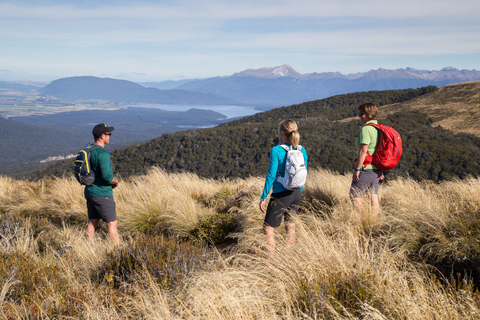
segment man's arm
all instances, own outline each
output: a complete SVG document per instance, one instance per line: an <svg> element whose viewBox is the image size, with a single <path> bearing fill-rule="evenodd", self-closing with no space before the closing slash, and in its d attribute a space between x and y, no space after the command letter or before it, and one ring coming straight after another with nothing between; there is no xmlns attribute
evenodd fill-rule
<svg viewBox="0 0 480 320"><path fill-rule="evenodd" d="M99 156L98 160L99 164L99 168L101 173L101 177L105 182L105 183L117 186L118 185L118 181L113 175L112 167L111 163L110 156L107 152L102 152Z"/></svg>

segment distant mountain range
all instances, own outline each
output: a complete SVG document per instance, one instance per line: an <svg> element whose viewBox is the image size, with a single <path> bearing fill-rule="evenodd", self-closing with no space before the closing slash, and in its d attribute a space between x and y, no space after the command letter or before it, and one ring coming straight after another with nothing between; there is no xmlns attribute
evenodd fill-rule
<svg viewBox="0 0 480 320"><path fill-rule="evenodd" d="M250 69L227 76L222 76L205 79L195 79L190 81L182 80L177 82L171 81L154 83L150 81L149 86L159 88L173 88L204 93L219 95L245 104L256 105L261 108L266 109L273 107L290 105L324 98L340 94L376 90L383 90L417 88L431 85L440 86L462 82L480 80L480 71L472 70L460 70L450 67L435 71L419 70L411 68L391 70L385 69L372 70L364 73L349 74L347 75L337 72L313 73L301 74L288 65L270 68Z"/></svg>
<svg viewBox="0 0 480 320"><path fill-rule="evenodd" d="M439 71L433 71L419 70L411 68L391 70L381 68L363 73L347 74L347 75L337 72L313 73L301 74L296 71L290 65L284 65L271 68L250 69L237 73L233 74L232 77L254 77L271 79L275 79L285 77L289 77L301 80L329 79L338 78L353 80L361 78L367 80L386 79L390 78L395 79L420 79L436 81L441 81L448 79L459 81L469 81L476 80L480 76L480 72L475 70L460 70L450 67L444 68Z"/></svg>
<svg viewBox="0 0 480 320"><path fill-rule="evenodd" d="M197 92L178 89L172 90L162 90L155 88L147 88L139 84L130 81L106 78L101 78L89 76L79 76L59 79L38 90L41 95L47 96L51 96L63 99L84 100L94 99L121 102L137 103L168 104L209 104L213 105L222 104L236 104L231 99L215 95L215 94Z"/></svg>
<svg viewBox="0 0 480 320"><path fill-rule="evenodd" d="M345 74L337 72L311 73L301 74L288 65L284 65L276 67L244 70L229 76L220 76L212 78L172 81L137 83L124 80L86 76L57 79L38 91L43 95L66 99L86 100L95 99L132 103L159 104L243 105L253 106L263 110L321 99L341 94L367 91L417 88L433 85L440 87L445 85L463 82L480 80L480 71L472 70L460 70L450 67L435 71L419 70L411 68L391 70L381 68L363 73Z"/></svg>

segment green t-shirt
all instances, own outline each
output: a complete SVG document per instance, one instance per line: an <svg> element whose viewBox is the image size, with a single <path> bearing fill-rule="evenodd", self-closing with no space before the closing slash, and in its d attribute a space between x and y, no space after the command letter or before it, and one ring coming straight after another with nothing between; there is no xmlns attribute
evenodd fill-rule
<svg viewBox="0 0 480 320"><path fill-rule="evenodd" d="M110 157L109 153L103 148L98 148L92 151L91 150L90 165L92 170L95 174L96 178L94 183L90 186L86 186L84 193L87 195L95 197L109 197L113 196L113 191L112 187L110 183L113 179L112 163Z"/></svg>
<svg viewBox="0 0 480 320"><path fill-rule="evenodd" d="M373 126L365 125L369 123L373 123L378 124L377 120L370 120L365 123L360 132L359 139L356 140L355 143L357 150L357 159L360 149L360 144L364 144L368 145L368 150L369 154L374 155L377 148L381 132ZM365 169L379 169L371 164L363 167Z"/></svg>

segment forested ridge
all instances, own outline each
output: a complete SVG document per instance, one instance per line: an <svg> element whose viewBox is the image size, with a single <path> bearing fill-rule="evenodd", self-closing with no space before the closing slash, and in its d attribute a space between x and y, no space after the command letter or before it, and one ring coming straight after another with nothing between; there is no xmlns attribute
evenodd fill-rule
<svg viewBox="0 0 480 320"><path fill-rule="evenodd" d="M322 118L332 120L339 120L356 116L358 112L356 106L360 105L366 102L373 102L379 107L384 105L403 102L439 90L434 86L422 87L424 88L412 89L394 90L361 92L338 95L324 99L307 102L290 106L283 107L260 113L223 124L225 126L235 126L243 123L264 122L271 120L280 121L287 118L295 119L302 118Z"/></svg>
<svg viewBox="0 0 480 320"><path fill-rule="evenodd" d="M436 86L417 89L363 92L341 95L321 100L271 110L207 129L185 131L164 135L145 143L114 151L112 157L115 173L124 177L132 175L144 174L150 166L158 166L173 172L193 172L203 177L216 178L227 178L265 175L268 167L270 149L278 143L277 126L279 121L286 118L293 118L298 122L302 139L301 143L308 151L310 168L326 168L341 173L350 172L355 154L354 142L362 124L358 121L337 121L357 115L357 105L366 102L373 102L380 106L404 101L436 91ZM398 166L390 173L401 176L409 176L418 180L429 179L435 181L480 174L480 165L477 160L480 156L480 138L466 134L454 134L450 131L439 127L431 127L432 122L426 113L412 111L407 113L397 112L380 121L395 128L402 136L404 148L403 156ZM43 174L60 176L71 172L71 161L56 164L48 168Z"/></svg>

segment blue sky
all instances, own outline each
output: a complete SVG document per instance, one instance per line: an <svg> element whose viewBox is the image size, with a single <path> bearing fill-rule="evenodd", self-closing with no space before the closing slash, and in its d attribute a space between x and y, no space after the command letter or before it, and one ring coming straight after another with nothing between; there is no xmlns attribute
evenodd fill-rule
<svg viewBox="0 0 480 320"><path fill-rule="evenodd" d="M374 0L161 0L154 1L130 0L16 0L0 1L0 80L52 80L64 77L87 75L123 79L140 82L201 78L228 75L251 68L271 67L288 64L300 73L327 72L358 73L380 68L393 69L410 67L426 70L438 70L444 67L480 70L480 0L404 0L400 1Z"/></svg>

